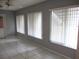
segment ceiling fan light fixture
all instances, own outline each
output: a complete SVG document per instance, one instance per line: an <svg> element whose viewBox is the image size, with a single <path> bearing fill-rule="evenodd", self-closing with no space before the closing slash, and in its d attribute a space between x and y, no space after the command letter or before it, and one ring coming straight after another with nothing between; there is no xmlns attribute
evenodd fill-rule
<svg viewBox="0 0 79 59"><path fill-rule="evenodd" d="M0 0L0 2L4 2L2 3L0 3L0 8L7 7L11 6L11 2L10 4L11 1L9 0Z"/></svg>
<svg viewBox="0 0 79 59"><path fill-rule="evenodd" d="M7 2L6 1L5 5L9 6L11 5Z"/></svg>

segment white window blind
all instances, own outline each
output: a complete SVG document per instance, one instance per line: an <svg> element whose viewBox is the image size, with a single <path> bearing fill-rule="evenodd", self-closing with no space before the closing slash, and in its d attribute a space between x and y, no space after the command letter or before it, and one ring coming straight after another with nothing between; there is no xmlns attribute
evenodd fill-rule
<svg viewBox="0 0 79 59"><path fill-rule="evenodd" d="M50 37L52 42L59 43L59 44L63 44L64 42L63 38L64 30L64 21L66 21L62 18L64 18L63 14L64 16L63 10L54 10L52 11L51 20L51 37Z"/></svg>
<svg viewBox="0 0 79 59"><path fill-rule="evenodd" d="M28 35L38 38L40 38L41 40L42 36L42 13L40 12L36 12L34 13L30 13L26 16L28 16Z"/></svg>
<svg viewBox="0 0 79 59"><path fill-rule="evenodd" d="M18 15L20 16L16 16L16 22L17 28L17 32L24 34L25 34L24 22L24 15Z"/></svg>
<svg viewBox="0 0 79 59"><path fill-rule="evenodd" d="M71 48L76 49L77 47L77 41L78 37L77 39L78 35L78 28L79 14L79 7L74 7L76 8L60 8L52 10L51 19L51 30L50 35L51 33L50 38L51 42L63 45Z"/></svg>

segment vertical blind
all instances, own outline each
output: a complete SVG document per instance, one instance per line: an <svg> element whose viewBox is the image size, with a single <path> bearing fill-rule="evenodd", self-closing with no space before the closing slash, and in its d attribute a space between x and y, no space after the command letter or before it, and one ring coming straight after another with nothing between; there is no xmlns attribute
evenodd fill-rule
<svg viewBox="0 0 79 59"><path fill-rule="evenodd" d="M16 22L17 28L17 32L24 34L25 34L24 22L24 15L20 15L16 17Z"/></svg>
<svg viewBox="0 0 79 59"><path fill-rule="evenodd" d="M41 40L42 36L42 13L40 12L37 12L33 13L29 13L28 16L28 35L38 38L40 38Z"/></svg>
<svg viewBox="0 0 79 59"><path fill-rule="evenodd" d="M77 41L78 37L77 39L78 35L78 28L79 14L79 7L76 7L72 8L60 8L52 10L51 19L51 28L50 35L51 33L50 38L51 42L63 45L71 48L76 49L77 47Z"/></svg>

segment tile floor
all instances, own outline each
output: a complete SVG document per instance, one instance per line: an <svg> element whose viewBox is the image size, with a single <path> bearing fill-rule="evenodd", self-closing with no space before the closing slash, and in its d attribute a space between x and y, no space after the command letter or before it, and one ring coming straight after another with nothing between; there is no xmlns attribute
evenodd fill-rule
<svg viewBox="0 0 79 59"><path fill-rule="evenodd" d="M32 42L20 39L18 39L15 37L11 37L4 39L0 39L0 59L69 59L64 57L63 57L54 53L52 53L43 48L36 44Z"/></svg>

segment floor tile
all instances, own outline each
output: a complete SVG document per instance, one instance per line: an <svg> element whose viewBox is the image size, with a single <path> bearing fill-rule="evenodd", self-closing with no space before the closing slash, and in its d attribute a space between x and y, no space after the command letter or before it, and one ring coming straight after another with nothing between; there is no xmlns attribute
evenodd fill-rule
<svg viewBox="0 0 79 59"><path fill-rule="evenodd" d="M35 43L31 41L26 40L22 39L24 40L20 39L19 39L14 36L9 36L11 37L6 37L6 39L1 39L0 42L0 59L69 59L62 56L58 55L47 50L41 46L36 43Z"/></svg>
<svg viewBox="0 0 79 59"><path fill-rule="evenodd" d="M23 55L19 54L16 55L9 58L12 59L25 59L25 57Z"/></svg>

